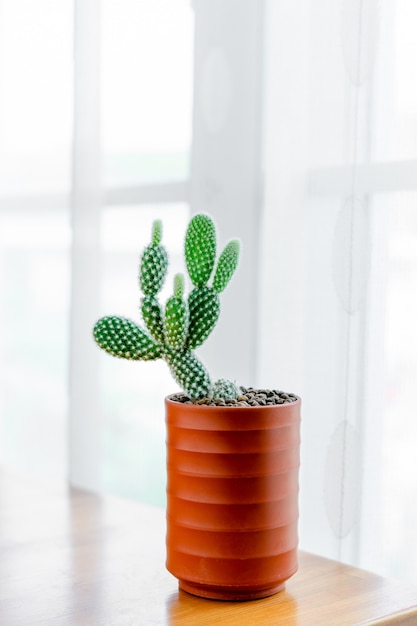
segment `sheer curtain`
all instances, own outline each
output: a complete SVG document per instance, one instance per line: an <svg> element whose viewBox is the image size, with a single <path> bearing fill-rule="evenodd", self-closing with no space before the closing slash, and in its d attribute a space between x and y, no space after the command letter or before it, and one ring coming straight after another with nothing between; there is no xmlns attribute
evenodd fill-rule
<svg viewBox="0 0 417 626"><path fill-rule="evenodd" d="M113 312L139 320L138 262L140 250L147 244L153 219L160 217L165 223L164 239L171 252L171 273L178 270L178 244L172 245L172 241L181 241L189 211L187 190L190 160L193 41L193 16L191 6L185 0L148 2L101 0L75 1L75 25L73 186L72 313L69 426L70 482L98 490L108 490L157 504L164 504L164 426L162 397L171 391L169 374L164 363L126 363L103 358L92 341L91 329L98 316ZM165 291L171 290L168 279Z"/></svg>
<svg viewBox="0 0 417 626"><path fill-rule="evenodd" d="M172 272L178 270L178 242L182 238L189 212L188 183L190 164L194 16L189 0L116 0L0 0L0 290L2 327L0 334L0 464L54 478L68 478L74 484L100 491L111 491L157 504L164 502L164 430L162 397L172 391L170 375L161 364L127 364L101 358L92 339L92 325L100 315L113 312L138 318L139 292L137 278L139 252L150 236L152 220L160 216L166 225L165 242L172 252Z"/></svg>
<svg viewBox="0 0 417 626"><path fill-rule="evenodd" d="M266 98L265 143L266 185L262 275L262 310L260 316L260 379L297 391L303 398L300 536L304 548L398 578L417 582L417 561L413 535L417 526L416 499L417 489L416 428L413 392L417 380L415 315L417 303L417 198L416 193L417 151L416 78L412 60L417 52L412 26L417 16L414 2L383 0L353 0L314 2L304 0L294 3L269 1L266 55Z"/></svg>
<svg viewBox="0 0 417 626"><path fill-rule="evenodd" d="M0 463L32 471L34 467L44 475L65 476L67 471L66 436L68 402L67 385L69 330L69 301L71 233L69 224L71 177L72 71L72 2L63 0L59 3L45 0L38 2L0 0L0 355Z"/></svg>

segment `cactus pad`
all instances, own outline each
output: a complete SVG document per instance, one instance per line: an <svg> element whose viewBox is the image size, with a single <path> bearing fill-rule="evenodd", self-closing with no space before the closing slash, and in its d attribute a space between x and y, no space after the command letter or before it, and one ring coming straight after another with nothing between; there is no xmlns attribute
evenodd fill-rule
<svg viewBox="0 0 417 626"><path fill-rule="evenodd" d="M188 272L193 285L201 287L207 283L212 273L214 266L216 254L216 235L214 223L208 215L200 214L193 217L188 227L185 242L185 257Z"/></svg>
<svg viewBox="0 0 417 626"><path fill-rule="evenodd" d="M228 284L236 269L238 264L240 248L240 244L238 240L231 240L226 246L219 258L213 282L213 288L218 293L222 292Z"/></svg>
<svg viewBox="0 0 417 626"><path fill-rule="evenodd" d="M241 393L241 389L235 385L232 381L225 379L219 379L211 386L208 393L208 397L214 399L232 399L236 400Z"/></svg>
<svg viewBox="0 0 417 626"><path fill-rule="evenodd" d="M166 342L169 347L179 349L183 348L187 337L189 315L188 314L188 307L183 299L184 277L179 273L174 280L174 295L168 300L166 305L164 322Z"/></svg>
<svg viewBox="0 0 417 626"><path fill-rule="evenodd" d="M156 342L163 344L165 340L164 335L163 321L161 307L157 299L151 296L143 296L141 303L141 309L142 317L148 331Z"/></svg>
<svg viewBox="0 0 417 626"><path fill-rule="evenodd" d="M168 256L166 250L160 243L162 235L162 224L159 219L153 223L152 234L152 241L150 245L146 247L142 255L140 270L140 286L143 293L148 296L155 296L161 289L163 285L168 267Z"/></svg>
<svg viewBox="0 0 417 626"><path fill-rule="evenodd" d="M189 328L186 348L193 349L202 344L212 331L218 319L220 312L220 303L218 295L212 288L207 286L199 288L197 287L193 289L188 298L189 316Z"/></svg>
<svg viewBox="0 0 417 626"><path fill-rule="evenodd" d="M209 374L203 365L191 351L187 350L174 350L166 349L164 356L170 368L172 375L177 382L191 398L197 398L206 395L211 385Z"/></svg>
<svg viewBox="0 0 417 626"><path fill-rule="evenodd" d="M161 347L153 342L140 327L133 322L125 318L113 316L102 317L96 324L93 331L95 340L100 347L113 356L134 360L153 360L161 357L162 352Z"/></svg>

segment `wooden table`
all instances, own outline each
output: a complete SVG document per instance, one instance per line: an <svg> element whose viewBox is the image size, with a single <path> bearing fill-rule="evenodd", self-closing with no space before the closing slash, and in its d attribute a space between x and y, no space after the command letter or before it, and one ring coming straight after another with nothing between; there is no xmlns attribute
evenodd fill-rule
<svg viewBox="0 0 417 626"><path fill-rule="evenodd" d="M64 626L75 625L90 626L207 625L340 626L397 624L411 626L417 626L417 589L410 589L372 574L319 557L300 552L300 571L287 584L286 590L270 598L244 603L226 603L200 599L178 591L176 581L164 568L164 544L165 524L163 511L135 503L35 481L2 472L0 476L0 626Z"/></svg>

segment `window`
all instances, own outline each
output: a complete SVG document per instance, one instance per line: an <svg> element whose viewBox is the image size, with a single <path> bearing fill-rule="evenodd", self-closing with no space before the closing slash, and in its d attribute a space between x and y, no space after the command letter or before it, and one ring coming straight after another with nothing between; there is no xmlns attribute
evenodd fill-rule
<svg viewBox="0 0 417 626"><path fill-rule="evenodd" d="M99 357L90 332L97 316L115 310L138 318L137 259L150 234L151 220L162 216L167 225L165 241L180 240L189 211L187 191L190 163L194 16L189 0L122 1L102 0L35 0L1 0L0 7L0 287L2 329L0 343L0 460L7 465L54 477L68 476L76 484L97 489L107 489L161 504L163 488L161 457L163 418L156 419L156 400L149 385L149 375ZM146 464L151 455L157 469L154 481L144 481L152 472ZM168 375L162 367L157 379L164 381Z"/></svg>
<svg viewBox="0 0 417 626"><path fill-rule="evenodd" d="M69 205L71 149L72 47L72 2L63 0L59 3L46 0L34 3L29 0L3 0L0 4L0 308L1 314L0 351L0 458L3 463L48 475L65 476L67 471L66 438L68 402L67 391L69 340L70 238Z"/></svg>
<svg viewBox="0 0 417 626"><path fill-rule="evenodd" d="M416 198L417 145L416 140L416 91L412 61L417 53L412 27L417 14L413 1L371 0L314 3L307 0L294 10L269 2L265 157L266 169L263 298L260 371L263 378L279 376L279 384L298 391L303 399L300 536L302 548L411 582L417 580L416 564L409 550L417 520L413 503L416 499L415 422L411 391L416 379L415 346Z"/></svg>

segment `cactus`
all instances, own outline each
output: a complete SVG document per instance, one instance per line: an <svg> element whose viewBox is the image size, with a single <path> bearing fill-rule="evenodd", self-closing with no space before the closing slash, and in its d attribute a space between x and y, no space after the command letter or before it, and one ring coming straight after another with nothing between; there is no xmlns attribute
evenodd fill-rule
<svg viewBox="0 0 417 626"><path fill-rule="evenodd" d="M236 399L242 394L241 389L232 382L226 379L218 379L210 388L208 394L209 398L218 399Z"/></svg>
<svg viewBox="0 0 417 626"><path fill-rule="evenodd" d="M182 274L177 274L174 279L174 294L166 303L164 323L165 327L166 344L171 348L180 349L184 348L188 330L188 321L189 317L187 303L183 300L184 282L184 278Z"/></svg>
<svg viewBox="0 0 417 626"><path fill-rule="evenodd" d="M228 398L236 398L240 391L233 383L222 379L213 385L205 367L192 351L204 342L213 330L220 314L219 294L224 290L237 268L240 245L236 239L227 244L216 263L216 230L212 220L208 215L200 214L192 218L186 231L184 254L187 269L193 288L187 298L184 297L184 276L178 273L174 278L173 294L162 308L157 297L164 283L168 268L168 255L162 243L162 224L158 219L153 223L151 241L142 254L139 273L139 284L142 292L141 311L146 331L134 322L125 318L114 316L102 317L94 326L94 339L101 348L113 356L134 360L152 360L163 358L167 363L175 380L192 399L204 396ZM207 284L214 273L212 285Z"/></svg>
<svg viewBox="0 0 417 626"><path fill-rule="evenodd" d="M134 360L152 360L162 357L162 347L152 341L140 327L128 319L114 316L108 316L100 319L94 327L94 336L96 341L105 351L114 356Z"/></svg>
<svg viewBox="0 0 417 626"><path fill-rule="evenodd" d="M160 243L162 236L162 224L160 220L156 220L153 224L152 233L152 241L150 245L146 247L142 255L140 270L140 286L143 293L147 296L154 297L161 289L163 285L168 267L168 256L166 250Z"/></svg>

